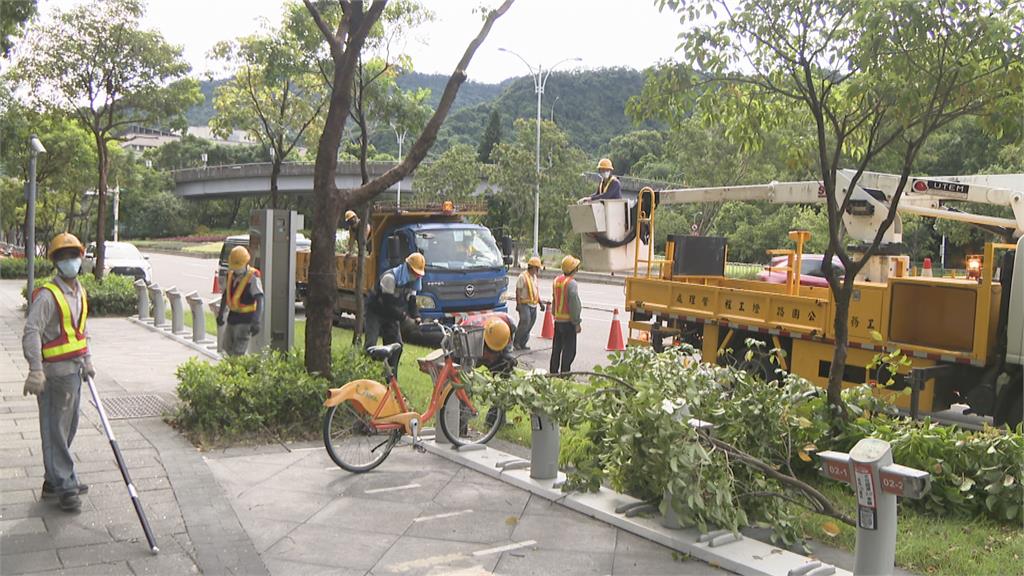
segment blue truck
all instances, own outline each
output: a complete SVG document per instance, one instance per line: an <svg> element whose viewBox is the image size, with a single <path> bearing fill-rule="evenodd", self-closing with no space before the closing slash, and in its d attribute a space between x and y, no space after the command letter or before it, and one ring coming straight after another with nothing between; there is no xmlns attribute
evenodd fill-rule
<svg viewBox="0 0 1024 576"><path fill-rule="evenodd" d="M481 211L456 209L449 201L438 207L425 207L400 210L394 207L376 207L371 214L362 290L365 294L372 290L381 273L401 263L412 252L422 252L426 261L426 274L423 280L423 290L416 296L421 319L450 321L461 314L485 311L507 311L504 296L508 286L508 267L511 262L511 241L503 237L499 243L487 227L467 221L466 216L482 214ZM344 237L337 241L337 314L356 312L355 279L357 254L344 252ZM307 291L309 252L299 251L296 261L298 294L303 297Z"/></svg>

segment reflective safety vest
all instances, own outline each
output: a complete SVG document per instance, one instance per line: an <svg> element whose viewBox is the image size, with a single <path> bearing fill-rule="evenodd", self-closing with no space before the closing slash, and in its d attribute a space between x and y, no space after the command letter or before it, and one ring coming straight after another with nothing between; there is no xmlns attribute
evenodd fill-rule
<svg viewBox="0 0 1024 576"><path fill-rule="evenodd" d="M42 354L44 362L55 362L73 359L88 354L88 348L85 329L88 312L87 296L84 287L79 284L80 298L80 317L76 326L68 303L61 288L51 281L37 290L35 294L44 289L50 291L57 305L60 315L60 333L57 339L42 344Z"/></svg>
<svg viewBox="0 0 1024 576"><path fill-rule="evenodd" d="M518 302L522 304L535 305L539 304L539 296L534 278L527 270L521 273L527 289L527 300Z"/></svg>
<svg viewBox="0 0 1024 576"><path fill-rule="evenodd" d="M555 321L571 321L571 316L568 301L568 287L573 278L560 275L554 281L553 286L552 313Z"/></svg>
<svg viewBox="0 0 1024 576"><path fill-rule="evenodd" d="M612 182L618 179L614 175L606 180L602 180L599 184L598 189L598 194L604 194L607 190Z"/></svg>
<svg viewBox="0 0 1024 576"><path fill-rule="evenodd" d="M248 302L241 301L246 294L246 289L255 273L255 269L250 267L246 274L238 284L237 288L232 291L232 284L234 275L233 271L229 270L227 276L227 302L229 310L236 313L252 313L256 311L256 303L254 298Z"/></svg>

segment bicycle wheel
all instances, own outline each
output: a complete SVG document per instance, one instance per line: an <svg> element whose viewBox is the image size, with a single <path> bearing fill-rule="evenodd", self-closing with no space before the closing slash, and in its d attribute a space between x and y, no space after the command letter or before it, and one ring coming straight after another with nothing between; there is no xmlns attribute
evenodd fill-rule
<svg viewBox="0 0 1024 576"><path fill-rule="evenodd" d="M351 472L360 473L369 471L381 464L401 437L401 430L378 430L370 424L371 416L362 410L358 404L346 400L338 405L331 407L325 415L323 423L323 435L325 446L330 457L340 467Z"/></svg>
<svg viewBox="0 0 1024 576"><path fill-rule="evenodd" d="M489 402L484 402L478 397L474 398L473 394L466 388L466 392L471 405L467 405L458 397L456 388L451 388L444 399L441 410L437 415L439 427L446 438L453 444L457 446L472 444L484 444L491 440L503 424L505 418L504 409Z"/></svg>

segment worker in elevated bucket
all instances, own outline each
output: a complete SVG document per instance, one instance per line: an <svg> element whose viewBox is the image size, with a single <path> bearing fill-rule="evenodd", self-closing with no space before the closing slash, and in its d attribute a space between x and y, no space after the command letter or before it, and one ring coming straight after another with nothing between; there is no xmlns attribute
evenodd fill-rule
<svg viewBox="0 0 1024 576"><path fill-rule="evenodd" d="M47 255L54 263L57 273L54 278L33 292L22 340L23 353L29 365L29 373L22 393L37 395L44 476L41 492L42 499L58 498L60 509L71 512L81 508L80 494L88 493L89 486L79 481L75 471L75 460L70 450L78 425L82 378L95 376L86 333L88 302L86 291L77 280L85 250L80 241L73 234L63 233L52 238Z"/></svg>
<svg viewBox="0 0 1024 576"><path fill-rule="evenodd" d="M589 197L582 198L579 202L584 203L594 202L604 200L622 199L621 184L617 177L612 174L614 169L610 159L606 158L602 158L597 165L597 169L601 179L598 185L597 191Z"/></svg>
<svg viewBox="0 0 1024 576"><path fill-rule="evenodd" d="M577 349L577 336L581 331L581 318L582 306L577 285L574 276L580 265L580 260L566 254L561 263L562 274L555 279L553 285L552 313L554 320L554 331L552 351L550 362L550 373L554 374L570 372L572 363L575 358Z"/></svg>
<svg viewBox="0 0 1024 576"><path fill-rule="evenodd" d="M402 342L401 323L408 318L418 323L419 317L416 301L416 295L422 288L422 278L425 274L425 259L423 254L416 252L408 256L403 263L384 272L378 281L373 292L366 301L365 310L365 347L369 348L376 345L378 337L382 338L384 345ZM392 370L397 374L401 353L392 357Z"/></svg>
<svg viewBox="0 0 1024 576"><path fill-rule="evenodd" d="M228 356L241 356L246 354L251 338L260 332L264 297L259 270L249 266L250 254L244 246L235 246L229 254L228 263L229 269L221 299L217 321L218 326L226 326L222 348Z"/></svg>
<svg viewBox="0 0 1024 576"><path fill-rule="evenodd" d="M545 308L540 299L537 277L542 264L541 259L535 256L529 259L527 263L527 269L519 275L516 285L516 307L519 319L515 335L513 346L515 350L529 350L528 342L530 333L536 321L539 307L542 312Z"/></svg>

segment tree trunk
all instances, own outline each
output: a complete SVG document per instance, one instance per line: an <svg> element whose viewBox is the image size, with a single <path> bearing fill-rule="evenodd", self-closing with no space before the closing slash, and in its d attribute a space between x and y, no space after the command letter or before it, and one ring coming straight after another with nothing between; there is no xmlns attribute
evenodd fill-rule
<svg viewBox="0 0 1024 576"><path fill-rule="evenodd" d="M99 175L97 189L97 212L96 245L94 275L98 280L103 279L105 260L105 253L106 197L109 160L107 142L104 136L97 134L96 139L98 154L98 169Z"/></svg>
<svg viewBox="0 0 1024 576"><path fill-rule="evenodd" d="M233 201L232 209L230 219L227 223L227 228L233 228L238 217L240 210L242 201L242 197L236 197Z"/></svg>
<svg viewBox="0 0 1024 576"><path fill-rule="evenodd" d="M276 153L272 166L272 170L270 184L270 191L271 209L277 209L279 197L278 194L278 182L282 167L283 159Z"/></svg>
<svg viewBox="0 0 1024 576"><path fill-rule="evenodd" d="M827 400L833 411L833 416L843 419L847 418L847 411L841 397L842 385L848 352L848 339L849 327L848 323L850 303L852 295L853 277L844 279L839 297L834 299L835 310L834 333L835 343L832 361L830 366L827 390Z"/></svg>

